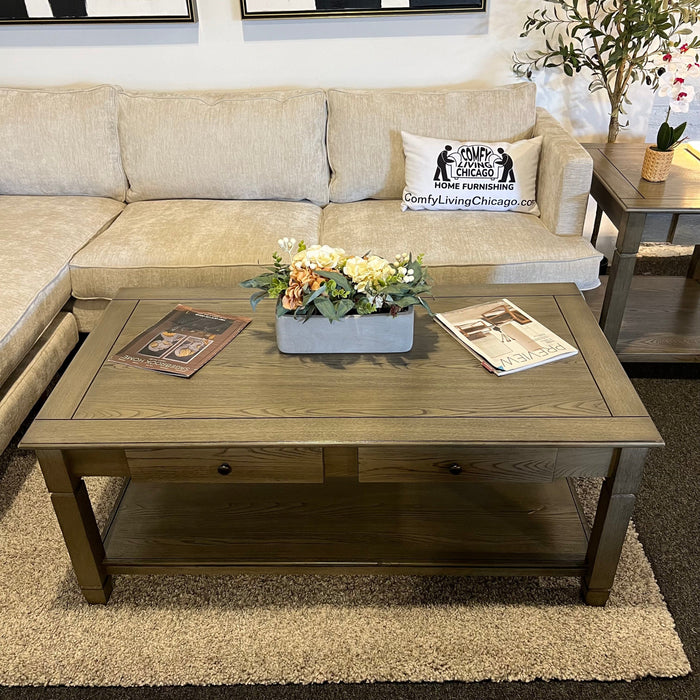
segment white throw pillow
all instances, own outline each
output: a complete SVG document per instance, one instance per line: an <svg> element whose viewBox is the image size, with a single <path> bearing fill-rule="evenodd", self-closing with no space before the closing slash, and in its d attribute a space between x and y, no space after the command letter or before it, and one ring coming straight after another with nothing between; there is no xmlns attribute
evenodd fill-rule
<svg viewBox="0 0 700 700"><path fill-rule="evenodd" d="M405 160L405 175L406 185L403 193L402 210L467 210L514 211L539 215L536 199L537 171L542 140L541 136L527 140L491 143L454 141L413 135L402 131Z"/></svg>

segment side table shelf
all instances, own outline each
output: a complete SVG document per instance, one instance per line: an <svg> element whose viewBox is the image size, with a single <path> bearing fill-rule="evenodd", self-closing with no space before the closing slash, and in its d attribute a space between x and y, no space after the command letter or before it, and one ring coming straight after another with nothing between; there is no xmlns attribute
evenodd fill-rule
<svg viewBox="0 0 700 700"><path fill-rule="evenodd" d="M700 280L683 277L661 276L633 276L617 347L617 354L620 362L700 362ZM604 297L608 278L604 276L600 288L583 293L594 314L598 317Z"/></svg>

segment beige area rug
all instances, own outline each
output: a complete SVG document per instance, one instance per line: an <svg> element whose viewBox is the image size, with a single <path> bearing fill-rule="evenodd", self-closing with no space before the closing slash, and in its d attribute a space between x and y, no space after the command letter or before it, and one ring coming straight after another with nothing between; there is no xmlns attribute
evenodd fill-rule
<svg viewBox="0 0 700 700"><path fill-rule="evenodd" d="M641 244L636 258L634 274L641 275L686 276L694 249L693 245L687 246L669 244L662 242L650 242Z"/></svg>
<svg viewBox="0 0 700 700"><path fill-rule="evenodd" d="M575 679L629 680L648 675L671 677L689 674L690 666L635 532L630 528L612 598L605 609L587 607L580 602L578 579L399 577L234 576L228 577L117 577L109 606L88 606L80 596L39 469L26 454L16 452L0 485L0 685L150 685L404 681ZM103 519L115 494L114 481L91 480L90 489L98 512ZM595 502L595 493L582 492L584 501Z"/></svg>

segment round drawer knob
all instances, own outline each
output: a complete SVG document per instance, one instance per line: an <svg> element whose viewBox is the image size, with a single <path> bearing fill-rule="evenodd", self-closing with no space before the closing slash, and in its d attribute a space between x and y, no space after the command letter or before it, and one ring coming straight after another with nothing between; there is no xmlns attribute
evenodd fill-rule
<svg viewBox="0 0 700 700"><path fill-rule="evenodd" d="M462 468L459 464L455 463L452 463L448 468L450 473L454 475L458 475L462 472Z"/></svg>
<svg viewBox="0 0 700 700"><path fill-rule="evenodd" d="M217 470L219 474L223 475L227 475L231 473L232 469L230 465L228 463L224 463L219 466Z"/></svg>

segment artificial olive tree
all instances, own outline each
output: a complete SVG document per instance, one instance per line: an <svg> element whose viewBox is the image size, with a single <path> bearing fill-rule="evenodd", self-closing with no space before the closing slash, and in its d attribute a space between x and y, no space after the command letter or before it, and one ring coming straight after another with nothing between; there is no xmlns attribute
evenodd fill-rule
<svg viewBox="0 0 700 700"><path fill-rule="evenodd" d="M620 116L625 113L624 106L630 103L626 93L634 82L643 81L654 89L658 86L659 68L653 64L652 56L669 47L687 43L692 51L700 45L700 39L692 36L692 25L700 20L700 0L545 0L544 7L536 9L526 17L521 38L540 31L544 38L544 48L520 54L514 53L513 68L516 74L530 78L536 69L559 68L569 77L583 71L591 79L588 87L591 92L605 90L610 104L608 142L615 142L620 128Z"/></svg>

